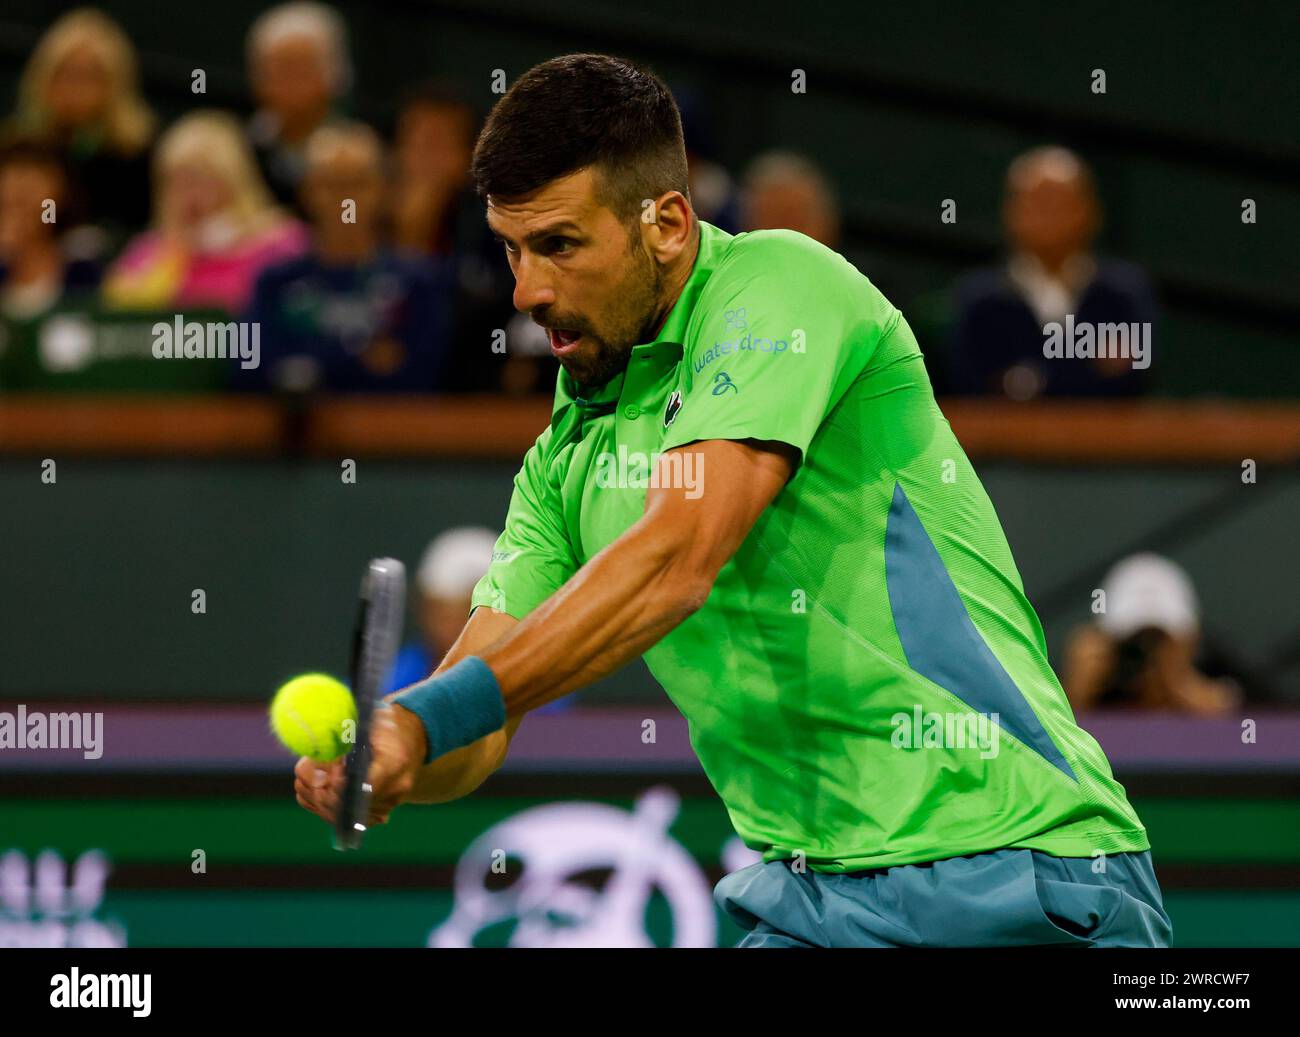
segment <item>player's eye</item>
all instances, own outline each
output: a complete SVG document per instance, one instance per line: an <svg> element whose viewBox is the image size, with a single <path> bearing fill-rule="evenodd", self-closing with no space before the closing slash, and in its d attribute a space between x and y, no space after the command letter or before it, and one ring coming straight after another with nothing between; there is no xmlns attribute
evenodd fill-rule
<svg viewBox="0 0 1300 1037"><path fill-rule="evenodd" d="M547 239L547 252L551 254L557 254L562 255L571 252L576 246L576 242L569 238L558 236L553 236Z"/></svg>

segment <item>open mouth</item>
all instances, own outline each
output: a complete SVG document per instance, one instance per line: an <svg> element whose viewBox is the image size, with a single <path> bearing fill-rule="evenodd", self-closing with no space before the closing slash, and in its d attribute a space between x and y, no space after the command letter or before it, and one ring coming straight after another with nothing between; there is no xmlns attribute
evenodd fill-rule
<svg viewBox="0 0 1300 1037"><path fill-rule="evenodd" d="M570 354L576 350L582 341L582 332L574 330L549 328L548 333L552 353L557 357L562 357Z"/></svg>

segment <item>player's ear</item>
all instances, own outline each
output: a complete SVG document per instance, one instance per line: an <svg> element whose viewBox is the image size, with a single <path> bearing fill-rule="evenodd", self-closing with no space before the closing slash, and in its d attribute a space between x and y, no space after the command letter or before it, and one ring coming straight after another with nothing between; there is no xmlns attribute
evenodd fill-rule
<svg viewBox="0 0 1300 1037"><path fill-rule="evenodd" d="M652 256L661 264L670 264L691 244L692 220L689 203L679 191L669 191L654 199L645 199L642 204L643 237Z"/></svg>

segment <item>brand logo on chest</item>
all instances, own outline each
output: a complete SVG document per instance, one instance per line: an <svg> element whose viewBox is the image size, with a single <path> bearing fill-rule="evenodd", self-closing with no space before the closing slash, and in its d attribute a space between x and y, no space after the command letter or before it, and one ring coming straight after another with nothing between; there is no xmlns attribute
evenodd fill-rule
<svg viewBox="0 0 1300 1037"><path fill-rule="evenodd" d="M665 412L663 425L665 429L671 426L682 406L682 399L680 391L675 391L670 395Z"/></svg>

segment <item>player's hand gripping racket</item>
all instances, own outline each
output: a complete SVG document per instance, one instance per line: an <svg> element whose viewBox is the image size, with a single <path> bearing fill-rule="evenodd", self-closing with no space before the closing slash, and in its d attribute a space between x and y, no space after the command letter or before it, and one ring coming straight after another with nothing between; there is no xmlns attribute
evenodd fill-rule
<svg viewBox="0 0 1300 1037"><path fill-rule="evenodd" d="M379 702L381 685L390 669L400 641L405 607L405 570L401 562L391 558L372 559L362 579L359 614L353 640L350 672L351 686L357 713L355 742L346 759L344 788L336 821L335 848L341 850L360 848L366 827L371 789L367 779L371 761L370 731L373 712Z"/></svg>

